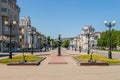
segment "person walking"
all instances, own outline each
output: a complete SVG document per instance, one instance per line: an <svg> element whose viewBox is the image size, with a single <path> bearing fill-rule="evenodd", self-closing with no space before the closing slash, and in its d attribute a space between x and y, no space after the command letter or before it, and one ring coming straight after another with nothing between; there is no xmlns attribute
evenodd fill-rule
<svg viewBox="0 0 120 80"><path fill-rule="evenodd" d="M81 47L79 47L79 51L81 54Z"/></svg>

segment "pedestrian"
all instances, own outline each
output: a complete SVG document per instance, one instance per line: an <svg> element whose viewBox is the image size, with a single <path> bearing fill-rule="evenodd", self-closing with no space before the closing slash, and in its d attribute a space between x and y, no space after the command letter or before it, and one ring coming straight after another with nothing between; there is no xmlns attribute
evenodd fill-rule
<svg viewBox="0 0 120 80"><path fill-rule="evenodd" d="M79 47L79 52L81 52L81 47Z"/></svg>
<svg viewBox="0 0 120 80"><path fill-rule="evenodd" d="M76 51L77 51L76 47L75 50Z"/></svg>

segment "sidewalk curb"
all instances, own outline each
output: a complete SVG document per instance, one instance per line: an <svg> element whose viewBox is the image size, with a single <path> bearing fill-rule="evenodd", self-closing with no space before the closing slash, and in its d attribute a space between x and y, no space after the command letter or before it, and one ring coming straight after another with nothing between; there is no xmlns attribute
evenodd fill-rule
<svg viewBox="0 0 120 80"><path fill-rule="evenodd" d="M36 66L40 65L41 62L47 58L45 56L44 58L37 62L33 62L23 63L17 63L19 62L14 63L14 62L7 64L7 66Z"/></svg>

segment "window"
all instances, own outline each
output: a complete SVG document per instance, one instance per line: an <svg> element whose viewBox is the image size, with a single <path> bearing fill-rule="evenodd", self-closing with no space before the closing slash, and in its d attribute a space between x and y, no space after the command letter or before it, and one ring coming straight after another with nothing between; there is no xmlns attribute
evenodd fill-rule
<svg viewBox="0 0 120 80"><path fill-rule="evenodd" d="M98 38L97 34L94 38L96 41Z"/></svg>
<svg viewBox="0 0 120 80"><path fill-rule="evenodd" d="M10 10L8 9L7 13L8 11L8 14L10 14Z"/></svg>
<svg viewBox="0 0 120 80"><path fill-rule="evenodd" d="M3 12L7 12L7 8L3 8L2 6L1 11Z"/></svg>
<svg viewBox="0 0 120 80"><path fill-rule="evenodd" d="M3 3L7 3L7 0L2 0Z"/></svg>
<svg viewBox="0 0 120 80"><path fill-rule="evenodd" d="M1 8L1 12L4 12L8 14L10 13L10 10L6 8L2 7Z"/></svg>

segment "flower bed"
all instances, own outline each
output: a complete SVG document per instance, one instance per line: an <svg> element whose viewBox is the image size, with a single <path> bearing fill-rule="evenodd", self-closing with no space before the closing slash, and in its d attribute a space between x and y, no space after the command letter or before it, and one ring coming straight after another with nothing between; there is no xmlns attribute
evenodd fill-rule
<svg viewBox="0 0 120 80"><path fill-rule="evenodd" d="M24 64L29 65L34 65L32 64L37 65L41 62L41 61L45 59L45 57L43 57L32 55L25 55L25 59L27 61L23 63L20 62L23 60L23 55L19 56L16 56L11 59L7 58L5 59L1 59L0 62L1 64L5 64L12 65L10 64L21 65L26 65Z"/></svg>
<svg viewBox="0 0 120 80"><path fill-rule="evenodd" d="M104 62L109 64L110 65L120 64L120 60L116 59L109 59L106 57L99 55L93 54L92 57L92 59L97 61L98 62ZM79 55L81 56L76 56L74 57L77 61L82 62L88 62L89 58L90 60L90 55Z"/></svg>

